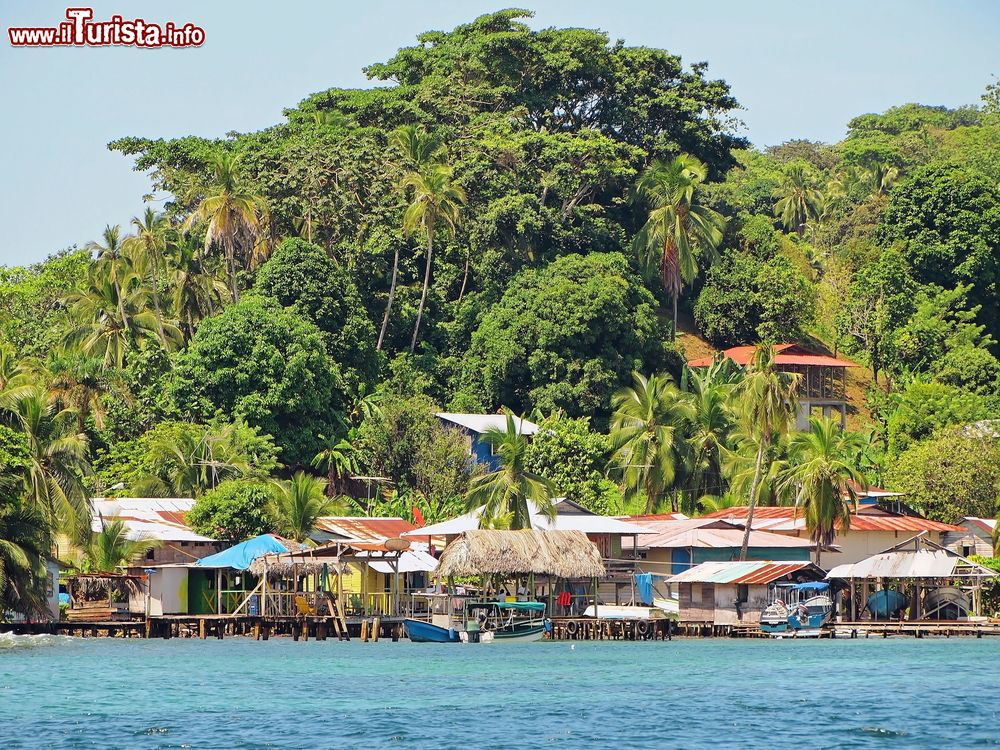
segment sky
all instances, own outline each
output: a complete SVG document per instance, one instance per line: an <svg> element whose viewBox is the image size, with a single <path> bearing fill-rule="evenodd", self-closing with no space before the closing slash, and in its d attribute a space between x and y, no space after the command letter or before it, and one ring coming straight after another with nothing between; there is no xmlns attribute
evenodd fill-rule
<svg viewBox="0 0 1000 750"><path fill-rule="evenodd" d="M63 248L98 239L105 224L124 224L142 212L150 184L147 176L133 171L130 158L106 150L107 142L125 135L166 138L188 135L219 137L230 131L253 131L282 121L282 110L326 88L366 86L362 66L387 59L426 29L450 29L481 14L512 5L536 11L530 25L599 28L629 44L665 48L689 62L708 61L710 76L726 79L742 106L743 134L760 147L798 138L833 142L842 138L851 117L908 102L953 106L976 103L1000 65L1000 4L992 0L841 0L826 3L803 0L521 0L507 4L477 0L408 2L381 0L348 3L341 0L171 0L117 0L94 5L96 21L118 15L155 22L195 23L206 31L202 47L177 49L95 48L12 48L6 36L7 27L55 25L65 20L66 4L40 0L0 0L0 18L4 33L0 45L0 265L34 263Z"/></svg>

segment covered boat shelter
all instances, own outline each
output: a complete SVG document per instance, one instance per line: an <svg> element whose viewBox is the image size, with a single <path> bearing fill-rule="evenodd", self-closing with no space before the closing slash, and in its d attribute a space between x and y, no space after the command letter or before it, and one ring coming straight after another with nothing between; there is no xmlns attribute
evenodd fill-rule
<svg viewBox="0 0 1000 750"><path fill-rule="evenodd" d="M857 621L866 608L872 616L908 612L909 620L947 619L948 607L967 610L968 614L953 619L980 618L982 605L982 584L987 579L998 577L998 572L981 565L927 538L925 534L919 534L902 543L856 563L836 566L827 575L827 579L845 581L849 590L848 612L851 621ZM886 613L877 612L879 599L872 603L872 598L882 592L898 592L896 597L882 596L887 601L896 600ZM962 596L968 600L959 606Z"/></svg>

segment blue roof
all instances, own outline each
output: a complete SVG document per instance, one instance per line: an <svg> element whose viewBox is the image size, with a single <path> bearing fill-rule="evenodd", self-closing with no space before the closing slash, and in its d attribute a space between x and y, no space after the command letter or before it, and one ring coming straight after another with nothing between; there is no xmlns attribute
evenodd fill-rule
<svg viewBox="0 0 1000 750"><path fill-rule="evenodd" d="M198 560L196 565L200 567L215 568L230 568L238 570L245 570L249 568L253 561L264 554L289 552L289 549L276 538L268 533L248 540L213 555Z"/></svg>

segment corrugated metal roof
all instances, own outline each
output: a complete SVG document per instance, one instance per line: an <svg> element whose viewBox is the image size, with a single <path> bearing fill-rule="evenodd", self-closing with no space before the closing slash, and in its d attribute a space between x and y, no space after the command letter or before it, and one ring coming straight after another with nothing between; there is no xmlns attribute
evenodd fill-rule
<svg viewBox="0 0 1000 750"><path fill-rule="evenodd" d="M975 517L965 517L963 520L965 527L970 529L974 527L989 534L992 534L997 523L996 519L990 519Z"/></svg>
<svg viewBox="0 0 1000 750"><path fill-rule="evenodd" d="M179 541L212 542L211 538L196 533L190 529L185 520L185 515L195 503L193 498L92 498L90 502L91 506L91 527L94 532L100 532L103 523L115 518L120 519L125 523L128 538L133 540L144 539L152 539L169 542Z"/></svg>
<svg viewBox="0 0 1000 750"><path fill-rule="evenodd" d="M842 367L857 367L855 363L815 352L796 344L775 344L775 365L782 365L825 366ZM756 352L757 346L739 346L724 350L723 355L741 365L746 365L751 362ZM714 362L714 355L695 359L688 362L689 367L708 367Z"/></svg>
<svg viewBox="0 0 1000 750"><path fill-rule="evenodd" d="M396 538L417 528L414 524L399 517L384 517L380 518L362 517L324 517L317 520L316 529L340 536L345 539L350 539L371 542L380 542L387 538Z"/></svg>
<svg viewBox="0 0 1000 750"><path fill-rule="evenodd" d="M943 532L961 530L961 527L920 517L891 513L880 509L851 514L850 531L920 532L925 531ZM796 531L806 528L803 512L791 506L760 506L754 509L753 528L773 531ZM708 513L706 517L720 518L744 525L748 510L744 505Z"/></svg>
<svg viewBox="0 0 1000 750"><path fill-rule="evenodd" d="M744 529L720 519L701 518L682 521L661 521L647 522L645 526L657 530L656 534L644 534L639 537L639 546L653 549L660 548L738 548L742 545ZM749 546L756 548L811 548L815 546L809 539L754 530L750 533Z"/></svg>
<svg viewBox="0 0 1000 750"><path fill-rule="evenodd" d="M708 583L731 584L765 585L781 579L790 574L811 566L810 562L747 561L740 562L705 562L669 578L667 583Z"/></svg>
<svg viewBox="0 0 1000 750"><path fill-rule="evenodd" d="M506 430L506 422L507 416L503 414L473 414L440 412L435 415L440 419L461 426L474 432L482 434L490 429ZM532 435L538 432L539 426L529 421L513 415L514 424L522 435Z"/></svg>
<svg viewBox="0 0 1000 750"><path fill-rule="evenodd" d="M542 530L581 531L587 534L607 534L630 535L649 533L653 530L643 526L622 521L617 518L595 514L562 497L554 501L558 513L554 521L541 513L535 502L529 501L529 515L532 528ZM455 518L428 526L414 529L402 535L405 537L451 536L480 528L480 517L485 505Z"/></svg>

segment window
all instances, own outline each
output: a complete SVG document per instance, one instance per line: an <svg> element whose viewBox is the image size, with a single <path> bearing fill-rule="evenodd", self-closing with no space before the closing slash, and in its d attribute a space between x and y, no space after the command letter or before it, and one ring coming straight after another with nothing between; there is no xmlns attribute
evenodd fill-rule
<svg viewBox="0 0 1000 750"><path fill-rule="evenodd" d="M967 544L963 544L962 547L962 553L961 553L963 557L968 557L975 554L975 550L973 546Z"/></svg>
<svg viewBox="0 0 1000 750"><path fill-rule="evenodd" d="M145 559L150 561L155 559L155 549L151 549L146 552Z"/></svg>
<svg viewBox="0 0 1000 750"><path fill-rule="evenodd" d="M702 588L701 584L696 583L690 584L691 600L692 604L702 604Z"/></svg>
<svg viewBox="0 0 1000 750"><path fill-rule="evenodd" d="M747 584L737 584L737 603L746 603L749 597L748 586Z"/></svg>

